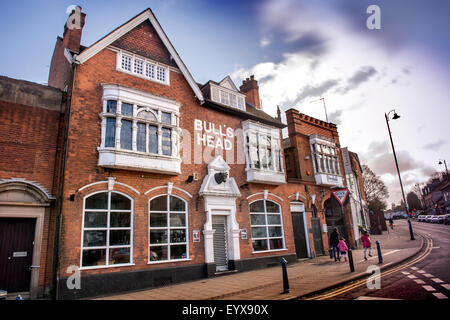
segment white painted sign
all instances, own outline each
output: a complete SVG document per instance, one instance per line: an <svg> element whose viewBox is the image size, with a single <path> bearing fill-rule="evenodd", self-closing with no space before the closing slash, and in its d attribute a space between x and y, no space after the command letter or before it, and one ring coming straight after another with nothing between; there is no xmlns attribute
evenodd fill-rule
<svg viewBox="0 0 450 320"><path fill-rule="evenodd" d="M21 257L27 257L27 252L13 252L13 256L14 258Z"/></svg>
<svg viewBox="0 0 450 320"><path fill-rule="evenodd" d="M210 147L217 148L221 148L225 150L232 150L233 146L232 144L232 140L234 137L234 129L225 125L217 125L213 123L196 119L195 118L194 123L195 137L197 144Z"/></svg>
<svg viewBox="0 0 450 320"><path fill-rule="evenodd" d="M349 154L348 149L346 146L345 148L341 148L341 152L343 160L345 174L351 174L352 172L351 160Z"/></svg>
<svg viewBox="0 0 450 320"><path fill-rule="evenodd" d="M337 199L341 206L343 206L347 197L349 193L349 191L348 189L345 189L341 190L337 190L332 192L332 193L336 199Z"/></svg>

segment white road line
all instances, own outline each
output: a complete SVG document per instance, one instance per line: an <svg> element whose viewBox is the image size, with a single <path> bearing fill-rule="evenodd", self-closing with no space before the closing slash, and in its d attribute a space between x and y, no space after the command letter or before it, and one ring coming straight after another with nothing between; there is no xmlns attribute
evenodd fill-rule
<svg viewBox="0 0 450 320"><path fill-rule="evenodd" d="M450 290L450 285L448 284L444 284L440 285L443 286L446 290Z"/></svg>
<svg viewBox="0 0 450 320"><path fill-rule="evenodd" d="M411 279L417 279L417 277L413 275L408 275L407 277Z"/></svg>
<svg viewBox="0 0 450 320"><path fill-rule="evenodd" d="M431 280L435 282L436 283L443 283L443 281L441 279L437 278L432 278Z"/></svg>
<svg viewBox="0 0 450 320"><path fill-rule="evenodd" d="M425 285L423 286L422 286L425 290L430 291L436 291L436 289L429 285Z"/></svg>
<svg viewBox="0 0 450 320"><path fill-rule="evenodd" d="M402 270L402 274L407 275L409 275L411 273L403 271Z"/></svg>
<svg viewBox="0 0 450 320"><path fill-rule="evenodd" d="M425 284L425 282L424 281L420 279L415 279L417 280L413 280L418 284Z"/></svg>
<svg viewBox="0 0 450 320"><path fill-rule="evenodd" d="M418 270L418 268L416 267L411 267L410 269L414 270Z"/></svg>
<svg viewBox="0 0 450 320"><path fill-rule="evenodd" d="M400 251L399 249L395 249L397 250L393 250L384 254L381 255L386 256L393 253Z"/></svg>
<svg viewBox="0 0 450 320"><path fill-rule="evenodd" d="M427 272L423 270L418 270L417 272L422 274Z"/></svg>
<svg viewBox="0 0 450 320"><path fill-rule="evenodd" d="M437 297L439 299L448 299L448 298L447 296L443 294L438 292L439 293L433 293L433 295Z"/></svg>
<svg viewBox="0 0 450 320"><path fill-rule="evenodd" d="M430 278L435 277L431 274L428 273L424 274L425 277Z"/></svg>

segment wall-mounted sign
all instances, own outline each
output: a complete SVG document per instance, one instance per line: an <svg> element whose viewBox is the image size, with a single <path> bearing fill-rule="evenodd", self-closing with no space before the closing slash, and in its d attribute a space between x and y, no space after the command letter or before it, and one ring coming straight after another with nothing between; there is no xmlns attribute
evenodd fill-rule
<svg viewBox="0 0 450 320"><path fill-rule="evenodd" d="M197 144L210 147L217 148L221 148L225 150L232 150L233 146L232 144L232 140L234 137L234 129L225 125L217 125L213 123L196 119L195 118L194 123L195 137Z"/></svg>
<svg viewBox="0 0 450 320"><path fill-rule="evenodd" d="M193 230L193 242L200 242L200 231L198 230Z"/></svg>
<svg viewBox="0 0 450 320"><path fill-rule="evenodd" d="M245 229L241 229L241 238L242 240L246 240L247 238L247 230Z"/></svg>
<svg viewBox="0 0 450 320"><path fill-rule="evenodd" d="M341 152L344 166L344 170L345 174L350 174L352 173L352 169L351 162L349 154L348 149L346 146L345 148L341 148Z"/></svg>
<svg viewBox="0 0 450 320"><path fill-rule="evenodd" d="M349 195L349 190L347 189L343 189L341 190L337 190L332 192L333 195L340 204L342 206L343 206L346 200L348 195Z"/></svg>
<svg viewBox="0 0 450 320"><path fill-rule="evenodd" d="M14 258L21 257L27 257L27 252L13 252L13 256Z"/></svg>

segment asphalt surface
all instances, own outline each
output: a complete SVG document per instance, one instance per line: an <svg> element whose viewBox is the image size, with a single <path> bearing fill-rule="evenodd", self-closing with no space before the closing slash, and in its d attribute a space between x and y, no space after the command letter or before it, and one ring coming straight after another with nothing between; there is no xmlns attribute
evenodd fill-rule
<svg viewBox="0 0 450 320"><path fill-rule="evenodd" d="M428 251L424 252L423 256L412 263L408 264L405 268L398 268L398 271L389 274L385 276L381 275L379 288L369 289L367 285L363 285L349 290L339 289L344 293L328 298L334 300L386 300L390 299L413 300L448 300L450 293L450 225L434 224L419 222L412 222L413 230L425 236L430 240Z"/></svg>

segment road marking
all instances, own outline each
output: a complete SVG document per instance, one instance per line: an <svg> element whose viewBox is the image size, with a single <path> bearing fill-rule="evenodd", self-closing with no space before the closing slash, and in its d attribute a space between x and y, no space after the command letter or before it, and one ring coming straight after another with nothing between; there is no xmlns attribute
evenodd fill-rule
<svg viewBox="0 0 450 320"><path fill-rule="evenodd" d="M405 275L409 275L411 273L404 271L400 272Z"/></svg>
<svg viewBox="0 0 450 320"><path fill-rule="evenodd" d="M381 297L362 296L359 297L354 300L401 300L399 299L387 298Z"/></svg>
<svg viewBox="0 0 450 320"><path fill-rule="evenodd" d="M437 283L443 283L443 281L441 279L437 278L432 278L431 280Z"/></svg>
<svg viewBox="0 0 450 320"><path fill-rule="evenodd" d="M439 249L441 247L434 247L431 249Z"/></svg>
<svg viewBox="0 0 450 320"><path fill-rule="evenodd" d="M417 280L413 280L418 284L425 284L425 282L424 281L420 279L415 279Z"/></svg>
<svg viewBox="0 0 450 320"><path fill-rule="evenodd" d="M408 275L407 277L411 279L416 279L417 277L413 275Z"/></svg>
<svg viewBox="0 0 450 320"><path fill-rule="evenodd" d="M450 285L448 284L444 284L440 285L443 286L446 290L450 290Z"/></svg>
<svg viewBox="0 0 450 320"><path fill-rule="evenodd" d="M441 293L433 293L434 297L435 296L439 299L447 299L449 298L445 295Z"/></svg>
<svg viewBox="0 0 450 320"><path fill-rule="evenodd" d="M430 278L435 277L431 274L428 273L424 274L425 277Z"/></svg>
<svg viewBox="0 0 450 320"><path fill-rule="evenodd" d="M422 274L427 272L423 270L418 270L417 272Z"/></svg>
<svg viewBox="0 0 450 320"><path fill-rule="evenodd" d="M411 267L410 269L414 270L418 270L418 268L416 267Z"/></svg>
<svg viewBox="0 0 450 320"><path fill-rule="evenodd" d="M436 291L436 289L429 285L425 285L423 286L422 286L425 290L430 291Z"/></svg>

